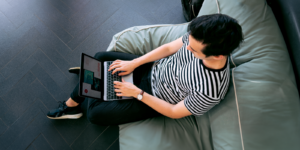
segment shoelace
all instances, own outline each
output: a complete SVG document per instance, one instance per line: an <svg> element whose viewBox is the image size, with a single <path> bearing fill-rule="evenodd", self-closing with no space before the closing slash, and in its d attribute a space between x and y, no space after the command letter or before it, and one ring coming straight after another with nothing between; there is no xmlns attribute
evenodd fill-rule
<svg viewBox="0 0 300 150"><path fill-rule="evenodd" d="M60 109L62 111L67 108L66 103L65 105L65 101L58 101L59 105L58 109Z"/></svg>

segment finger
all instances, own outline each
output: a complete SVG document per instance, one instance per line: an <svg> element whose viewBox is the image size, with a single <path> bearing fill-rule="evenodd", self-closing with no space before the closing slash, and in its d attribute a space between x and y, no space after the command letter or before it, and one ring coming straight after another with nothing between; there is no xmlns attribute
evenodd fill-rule
<svg viewBox="0 0 300 150"><path fill-rule="evenodd" d="M119 92L115 94L117 95L115 96L123 96L123 94Z"/></svg>
<svg viewBox="0 0 300 150"><path fill-rule="evenodd" d="M125 81L122 77L122 82L126 82Z"/></svg>
<svg viewBox="0 0 300 150"><path fill-rule="evenodd" d="M123 91L119 89L115 89L114 91L118 93L121 93Z"/></svg>
<svg viewBox="0 0 300 150"><path fill-rule="evenodd" d="M115 60L112 64L120 63L120 60Z"/></svg>
<svg viewBox="0 0 300 150"><path fill-rule="evenodd" d="M109 70L111 70L115 68L120 68L122 66L118 64L116 64L112 66Z"/></svg>
<svg viewBox="0 0 300 150"><path fill-rule="evenodd" d="M122 84L122 82L116 81L112 82L115 84L113 85L121 86Z"/></svg>
<svg viewBox="0 0 300 150"><path fill-rule="evenodd" d="M117 59L113 61L113 63L116 62L120 61Z"/></svg>
<svg viewBox="0 0 300 150"><path fill-rule="evenodd" d="M121 65L115 64L111 64L108 71L112 70L113 69L118 67L119 66Z"/></svg>
<svg viewBox="0 0 300 150"><path fill-rule="evenodd" d="M111 73L113 74L120 70L121 70L121 68L117 68Z"/></svg>
<svg viewBox="0 0 300 150"><path fill-rule="evenodd" d="M111 65L121 64L120 63L122 62L118 61L113 62Z"/></svg>
<svg viewBox="0 0 300 150"><path fill-rule="evenodd" d="M117 67L111 66L110 66L108 70L109 71L113 70L113 69Z"/></svg>
<svg viewBox="0 0 300 150"><path fill-rule="evenodd" d="M121 76L129 74L127 70L126 72L122 72L117 75Z"/></svg>
<svg viewBox="0 0 300 150"><path fill-rule="evenodd" d="M109 66L113 66L116 62L115 61Z"/></svg>
<svg viewBox="0 0 300 150"><path fill-rule="evenodd" d="M109 66L112 66L116 64L120 63L120 60L117 60L113 61L113 63Z"/></svg>
<svg viewBox="0 0 300 150"><path fill-rule="evenodd" d="M114 65L112 63L109 67L108 71L112 70Z"/></svg>
<svg viewBox="0 0 300 150"><path fill-rule="evenodd" d="M121 86L117 84L114 84L114 88L118 88L118 90Z"/></svg>

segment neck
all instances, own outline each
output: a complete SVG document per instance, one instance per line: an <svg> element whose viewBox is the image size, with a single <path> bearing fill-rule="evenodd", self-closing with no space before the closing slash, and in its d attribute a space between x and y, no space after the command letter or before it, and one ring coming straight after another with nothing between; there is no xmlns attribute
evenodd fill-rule
<svg viewBox="0 0 300 150"><path fill-rule="evenodd" d="M224 58L220 60L208 59L204 59L202 60L204 65L209 68L212 69L220 69L224 67L225 65L227 60L227 56L224 57Z"/></svg>

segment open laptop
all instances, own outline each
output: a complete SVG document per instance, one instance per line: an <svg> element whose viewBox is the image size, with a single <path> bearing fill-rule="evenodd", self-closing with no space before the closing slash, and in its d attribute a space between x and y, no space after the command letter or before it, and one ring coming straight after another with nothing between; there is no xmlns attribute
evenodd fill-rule
<svg viewBox="0 0 300 150"><path fill-rule="evenodd" d="M81 58L81 67L79 77L79 96L84 97L88 97L97 99L101 99L105 101L120 100L126 99L130 99L133 97L120 97L116 96L116 94L114 90L114 86L113 81L119 81L121 82L123 78L126 82L130 82L133 83L133 75L132 73L128 75L124 76L118 76L118 72L112 75L112 71L108 71L110 64L114 61L104 61L98 60L84 53L82 53Z"/></svg>

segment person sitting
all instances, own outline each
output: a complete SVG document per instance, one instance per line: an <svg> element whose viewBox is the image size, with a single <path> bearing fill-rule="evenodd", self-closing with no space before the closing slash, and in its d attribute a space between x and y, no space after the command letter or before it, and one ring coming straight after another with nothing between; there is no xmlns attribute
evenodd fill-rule
<svg viewBox="0 0 300 150"><path fill-rule="evenodd" d="M114 61L110 66L108 71L113 70L113 74L119 71L123 71L117 75L121 76L133 73L134 84L123 81L122 82L114 81L115 92L117 96L123 96L134 97L129 100L105 101L98 99L87 99L78 96L78 84L74 89L70 97L67 101L61 103L58 108L48 112L47 117L51 119L61 119L80 118L82 115L79 105L85 100L89 100L88 104L87 117L90 122L101 125L117 125L141 120L162 115L176 119L192 115L201 115L205 113L220 102L225 96L228 90L230 77L229 56L232 51L239 47L243 40L242 28L235 19L223 14L212 14L198 17L193 20L189 23L187 33L181 37L169 43L165 44L142 56L118 52L98 52L94 57L97 59L105 61Z"/></svg>

